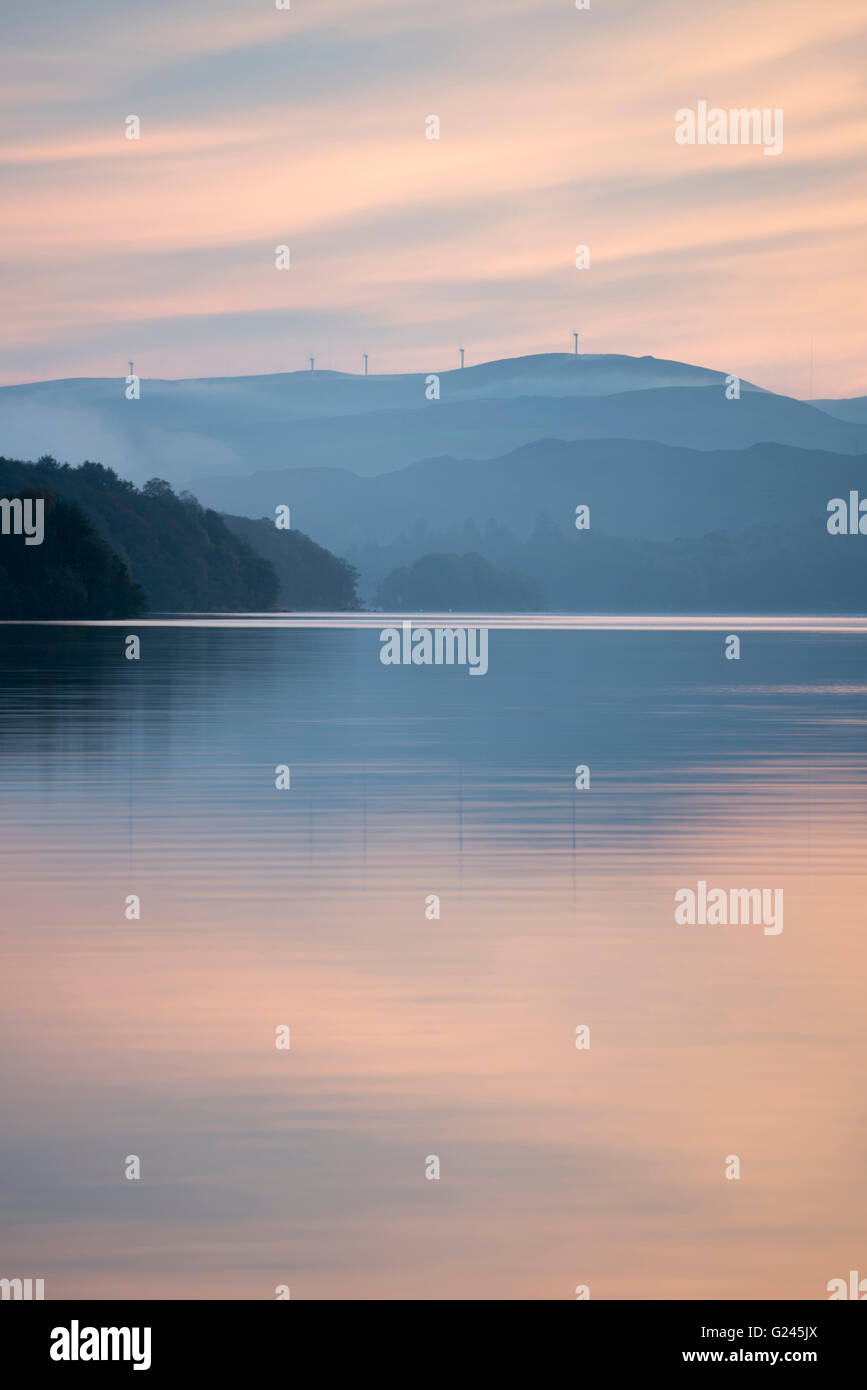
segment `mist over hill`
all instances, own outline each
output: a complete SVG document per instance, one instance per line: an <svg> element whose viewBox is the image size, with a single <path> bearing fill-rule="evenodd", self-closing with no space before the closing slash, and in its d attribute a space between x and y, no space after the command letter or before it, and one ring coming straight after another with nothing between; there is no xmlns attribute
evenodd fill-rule
<svg viewBox="0 0 867 1390"><path fill-rule="evenodd" d="M327 467L373 476L436 455L491 459L539 439L636 439L698 449L737 449L768 441L853 453L867 452L867 421L765 391L741 380L739 400L726 399L726 372L653 358L622 355L545 354L497 361L440 372L367 376L318 370L250 377L168 381L142 378L140 400L125 399L124 377L44 382L0 388L0 448L17 457L101 458L123 476L140 483L155 475L198 492L198 481L219 476L241 477L263 470ZM439 399L428 399L432 374L438 375Z"/></svg>
<svg viewBox="0 0 867 1390"><path fill-rule="evenodd" d="M540 611L546 608L568 613L863 614L867 608L867 565L861 536L836 537L813 525L790 528L772 525L747 528L735 534L719 531L675 539L626 538L589 531L579 534L556 528L541 517L527 539L518 538L505 526L450 528L440 533L402 537L386 546L363 546L351 556L365 576L365 585L385 605L408 611L438 607L459 611L497 611L502 605L478 600L472 577L456 574L451 551L470 548L475 562L490 565L492 575L509 575L517 584L499 586L514 611ZM413 563L420 544L433 551ZM442 602L443 575L448 583L448 602Z"/></svg>
<svg viewBox="0 0 867 1390"><path fill-rule="evenodd" d="M862 536L833 537L827 531L829 499L867 493L867 454L851 456L774 444L755 445L742 451L700 451L622 440L575 442L541 440L493 460L429 458L400 471L367 478L336 470L301 470L255 475L242 484L218 478L200 490L201 497L218 510L245 506L267 516L280 504L290 505L294 522L315 534L358 569L361 595L369 603L385 595L434 593L429 562L423 572L426 588L407 582L406 571L422 558L475 554L500 571L515 571L537 586L547 607L568 611L746 611L863 611L867 600L867 543ZM589 507L589 528L576 531L576 507Z"/></svg>
<svg viewBox="0 0 867 1390"><path fill-rule="evenodd" d="M425 533L465 525L505 524L517 536L527 538L539 516L547 516L555 527L570 529L579 503L591 507L591 528L612 535L658 539L701 534L718 529L739 532L755 524L825 526L827 500L860 485L867 491L867 454L850 456L773 444L755 445L743 451L699 451L621 440L570 442L544 439L492 460L431 458L374 478L335 470L294 470L254 475L245 480L215 479L195 489L202 502L218 510L273 516L276 505L290 505L294 523L340 554L367 542L388 543L401 534L416 531L422 544Z"/></svg>
<svg viewBox="0 0 867 1390"><path fill-rule="evenodd" d="M125 400L123 379L46 382L0 389L0 442L10 452L54 452L63 458L98 457L112 472L107 492L96 464L32 479L80 502L157 607L353 607L356 573L364 601L447 594L456 610L484 591L494 604L608 611L657 607L661 611L729 604L856 612L864 607L864 568L857 536L834 540L826 531L828 499L867 493L867 399L807 403L768 392L744 380L735 394L725 372L650 357L550 354L497 361L436 374L356 375L322 371L191 381L142 381L141 400ZM109 527L106 507L123 512L131 483L150 479L126 523ZM176 527L187 528L203 562L190 570L171 537ZM292 532L275 529L275 508L290 508ZM576 532L578 506L589 508L590 528ZM169 484L189 490L187 501L161 492ZM12 468L8 484L26 481Z"/></svg>

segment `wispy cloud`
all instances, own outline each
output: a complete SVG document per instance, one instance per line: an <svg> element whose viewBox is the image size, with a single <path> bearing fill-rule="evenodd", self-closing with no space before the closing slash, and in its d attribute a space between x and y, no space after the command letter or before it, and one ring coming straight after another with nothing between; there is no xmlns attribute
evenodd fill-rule
<svg viewBox="0 0 867 1390"><path fill-rule="evenodd" d="M12 24L4 64L9 76L0 160L7 209L1 231L6 332L0 367L5 381L52 375L114 374L127 352L153 351L155 327L164 331L159 370L165 375L266 371L301 365L322 331L351 367L363 345L381 370L418 369L465 339L471 358L569 346L572 327L581 327L587 350L647 352L725 365L776 389L805 392L810 335L816 339L816 394L864 392L863 329L854 309L865 278L857 236L865 216L863 78L867 16L856 0L738 2L732 6L629 3L584 11L527 0L467 7L451 0L431 11L369 0L339 0L280 12L257 0L123 8L91 0L73 13L37 3ZM677 146L674 112L701 99L720 105L784 108L784 152L771 161L757 147ZM293 270L274 270L274 246L292 246ZM575 245L591 246L591 269L575 270ZM143 121L140 141L123 138L129 113ZM441 140L424 139L427 115L441 117ZM282 324L280 361L264 321Z"/></svg>

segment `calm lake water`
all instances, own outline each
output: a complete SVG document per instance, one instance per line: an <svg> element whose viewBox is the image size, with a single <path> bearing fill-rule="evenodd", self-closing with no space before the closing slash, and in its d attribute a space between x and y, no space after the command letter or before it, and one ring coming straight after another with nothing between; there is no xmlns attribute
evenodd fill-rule
<svg viewBox="0 0 867 1390"><path fill-rule="evenodd" d="M825 632L753 626L522 623L491 628L488 675L472 679L465 668L382 666L377 615L372 624L0 626L0 815L2 819L2 1277L44 1277L47 1297L273 1299L280 1283L297 1299L571 1299L583 1283L595 1298L825 1298L828 1279L867 1269L864 1168L867 623ZM719 887L784 889L784 927L677 925L673 894L702 880ZM725 633L742 634L741 660L724 659ZM141 661L123 658L126 632L142 636ZM124 917L129 894L141 897L141 921ZM590 766L590 789L575 789L576 765ZM125 1179L128 1155L141 1158L141 1180ZM274 788L277 765L291 768L289 790ZM278 1026L290 1027L291 1049L275 1048ZM724 1177L730 1155L740 1158L740 1180ZM590 1028L590 1049L574 1046L580 1025ZM436 1154L440 1180L424 1176Z"/></svg>

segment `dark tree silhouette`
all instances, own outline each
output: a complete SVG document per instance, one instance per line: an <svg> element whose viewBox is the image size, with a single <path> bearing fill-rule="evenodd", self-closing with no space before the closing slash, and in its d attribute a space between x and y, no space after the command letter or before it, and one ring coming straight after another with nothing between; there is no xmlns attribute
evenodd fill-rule
<svg viewBox="0 0 867 1390"><path fill-rule="evenodd" d="M147 608L146 595L130 575L126 565L106 545L79 504L59 499L52 490L30 487L15 495L22 500L42 501L44 509L44 535L40 544L27 545L24 535L7 534L0 537L0 613L7 619L60 619L83 618L102 619L137 616Z"/></svg>

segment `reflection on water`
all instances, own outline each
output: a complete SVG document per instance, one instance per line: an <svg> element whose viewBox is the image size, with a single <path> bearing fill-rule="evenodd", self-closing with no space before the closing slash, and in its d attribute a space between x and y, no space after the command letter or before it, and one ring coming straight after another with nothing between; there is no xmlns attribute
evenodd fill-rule
<svg viewBox="0 0 867 1390"><path fill-rule="evenodd" d="M122 625L0 627L3 1013L2 1274L46 1278L46 1296L270 1299L281 1283L297 1298L569 1298L586 1283L593 1298L826 1298L825 1283L864 1262L863 1166L865 719L866 656L861 631L692 625L678 631L516 623L491 632L489 674L473 681L462 668L381 666L372 624L141 625L142 661L124 660ZM674 892L697 884L785 889L785 930L675 925ZM743 630L742 660L724 661L722 632ZM127 895L141 897L141 921L124 919ZM276 765L291 767L291 790L275 790ZM124 1179L129 1154L141 1156L141 1181ZM590 790L575 790L576 765L590 765ZM730 1154L741 1157L741 1181L723 1178ZM291 1051L274 1048L279 1024L291 1027ZM576 1026L590 1026L590 1051L574 1047ZM425 1180L425 1159L440 1157L441 1180ZM439 921L424 914L430 894L441 898Z"/></svg>

